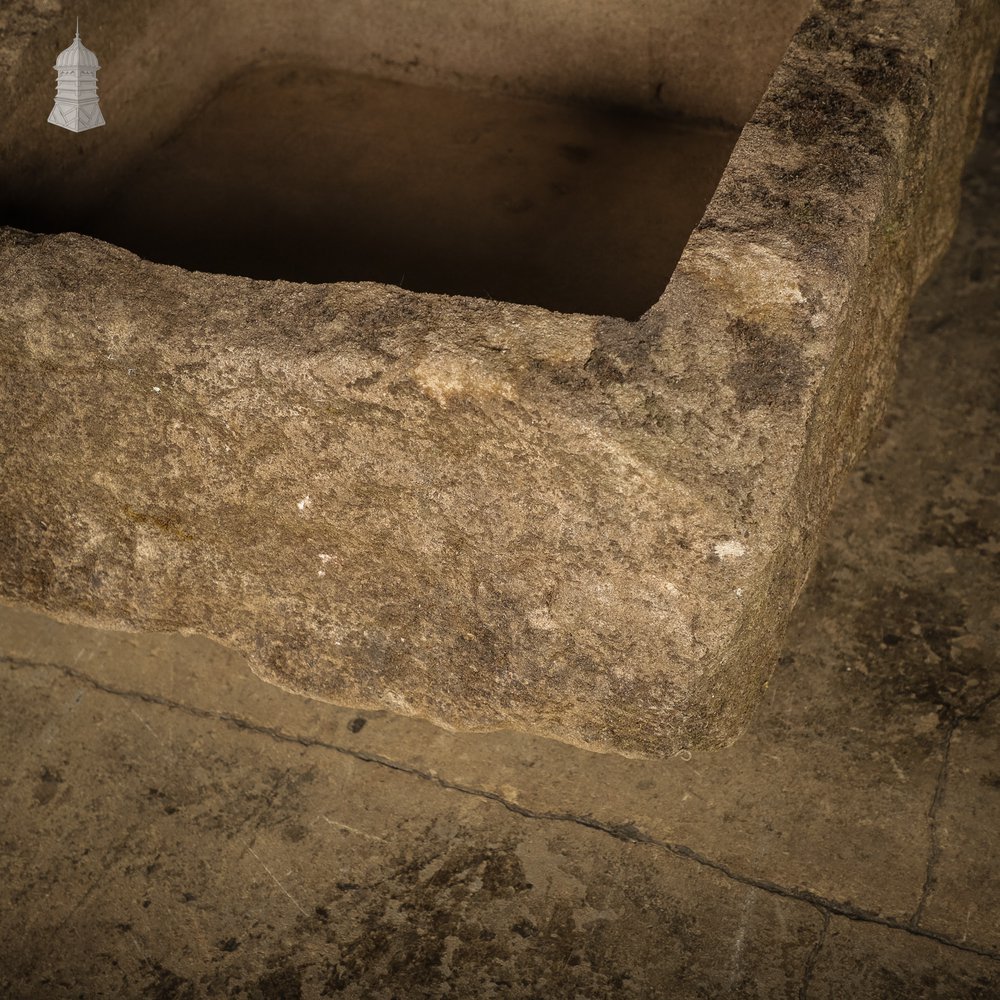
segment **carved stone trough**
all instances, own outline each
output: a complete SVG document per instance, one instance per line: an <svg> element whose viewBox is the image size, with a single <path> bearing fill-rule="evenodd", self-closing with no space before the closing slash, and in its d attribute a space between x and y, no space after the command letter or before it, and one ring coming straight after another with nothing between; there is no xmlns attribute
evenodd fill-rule
<svg viewBox="0 0 1000 1000"><path fill-rule="evenodd" d="M202 633L243 651L259 676L292 690L356 708L387 708L460 730L518 729L598 750L651 758L730 744L745 726L768 680L838 485L880 416L910 298L948 241L999 33L996 0L722 2L613 0L516 0L504 5L238 0L139 0L79 9L82 37L101 59L100 96L107 127L77 134L48 126L55 54L70 41L71 22L50 4L19 4L0 19L0 598L68 620L106 627Z"/></svg>

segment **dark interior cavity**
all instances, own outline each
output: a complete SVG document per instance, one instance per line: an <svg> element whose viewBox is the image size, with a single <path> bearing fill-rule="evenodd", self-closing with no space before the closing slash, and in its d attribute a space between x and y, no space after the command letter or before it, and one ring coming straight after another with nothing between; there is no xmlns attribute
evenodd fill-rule
<svg viewBox="0 0 1000 1000"><path fill-rule="evenodd" d="M429 4L412 41L403 41L405 25L385 22L391 45L349 48L350 39L310 36L308 0L282 8L300 18L258 22L237 15L232 0L188 15L186 49L171 59L163 36L179 38L169 3L153 4L144 35L117 51L114 43L130 26L98 23L81 34L102 60L99 85L107 126L77 134L45 124L55 74L43 64L71 39L37 49L34 117L19 107L0 221L38 232L80 231L128 249L150 260L195 270L303 282L376 281L421 291L500 299L566 311L637 318L657 300L718 183L745 119L801 13L801 0L772 6L752 60L723 39L728 7L714 12L721 39L713 45L711 17L694 17L681 0L666 5L659 22L617 22L608 3L590 0L548 50L508 25L454 22L454 6ZM223 36L205 11L232 7L234 31ZM165 54L157 64L138 54L143 39L155 34ZM525 25L560 6L551 0L521 17ZM686 48L664 26L688 25ZM314 35L330 28L330 15L317 12ZM353 4L341 2L345 32ZM509 63L509 79L490 72Z"/></svg>

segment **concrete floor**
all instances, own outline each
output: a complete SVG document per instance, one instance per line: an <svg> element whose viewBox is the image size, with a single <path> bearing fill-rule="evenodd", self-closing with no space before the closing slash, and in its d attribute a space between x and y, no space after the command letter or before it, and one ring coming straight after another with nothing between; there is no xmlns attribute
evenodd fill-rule
<svg viewBox="0 0 1000 1000"><path fill-rule="evenodd" d="M637 762L597 756L522 735L459 736L385 713L360 715L283 693L256 680L238 656L199 638L126 635L65 626L17 609L0 612L0 744L4 765L0 842L0 989L4 997L483 998L1000 997L1000 510L1000 226L1000 88L995 86L985 134L968 177L962 225L951 252L916 302L901 357L899 382L882 429L846 486L763 708L744 740L724 752L662 762Z"/></svg>

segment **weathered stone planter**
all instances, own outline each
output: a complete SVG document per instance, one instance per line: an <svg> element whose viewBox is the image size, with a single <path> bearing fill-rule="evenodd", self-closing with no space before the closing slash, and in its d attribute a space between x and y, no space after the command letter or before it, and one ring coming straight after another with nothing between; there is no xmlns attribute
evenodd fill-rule
<svg viewBox="0 0 1000 1000"><path fill-rule="evenodd" d="M108 127L76 136L44 125L54 83L47 65L67 39L50 15L9 14L0 49L6 118L0 130L5 227L0 237L0 596L72 620L112 627L199 632L241 649L264 679L343 705L390 708L458 729L516 728L599 750L646 757L725 745L741 732L766 683L839 481L877 421L910 297L947 242L1000 28L996 0L859 2L728 4L729 23L703 23L697 5L631 3L523 3L500 24L441 0L416 15L358 2L272 5L231 0L183 10L180 3L130 3L81 30L102 59L101 100ZM439 254L410 291L375 283L298 283L203 273L151 261L70 228L99 233L113 216L120 242L142 239L142 219L183 215L190 238L161 239L153 249L176 263L191 263L220 230L197 232L189 201L153 200L164 180L143 160L151 150L189 169L229 109L266 98L292 59L310 87L345 86L344 71L457 89L471 95L456 116L518 115L510 98L534 97L535 138L551 128L563 160L540 157L531 176L597 162L616 148L614 116L593 108L625 105L705 152L681 210L664 202L672 236L663 242L638 220L613 232L611 255L591 252L560 270L571 249L523 247L537 265L519 270L517 232L502 211L475 213L467 233L457 211L448 233L473 245L428 242L426 219L388 212L385 232ZM499 206L598 242L601 227L503 193ZM362 245L363 217L347 240L328 232L336 267L381 257ZM536 305L432 293L472 289L493 271L497 287ZM257 237L251 203L226 248ZM596 213L630 154L588 196ZM173 190L211 208L195 176ZM492 248L479 269L458 267L482 242ZM297 226L306 227L315 193L306 183ZM388 110L414 97L406 87L378 105ZM555 258L552 283L532 281ZM593 110L552 110L572 98ZM200 183L217 184L218 163Z"/></svg>

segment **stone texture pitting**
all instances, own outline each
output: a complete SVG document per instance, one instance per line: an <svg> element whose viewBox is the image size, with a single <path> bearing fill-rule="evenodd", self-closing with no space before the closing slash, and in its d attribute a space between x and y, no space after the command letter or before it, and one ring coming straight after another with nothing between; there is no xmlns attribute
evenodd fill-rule
<svg viewBox="0 0 1000 1000"><path fill-rule="evenodd" d="M70 620L124 628L196 631L241 649L264 679L342 705L389 708L459 729L517 728L598 750L650 757L729 744L741 731L762 694L838 484L879 417L909 299L946 244L954 223L961 166L975 136L1000 22L994 1L821 4L800 28L661 300L637 323L479 300L415 294L380 285L302 285L205 275L150 263L91 238L0 229L0 596Z"/></svg>

